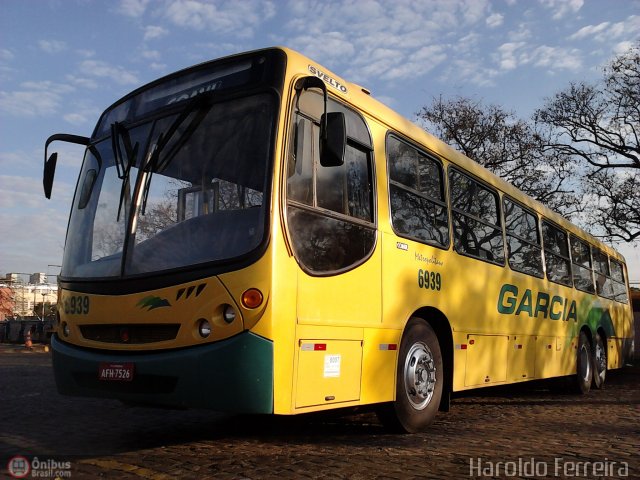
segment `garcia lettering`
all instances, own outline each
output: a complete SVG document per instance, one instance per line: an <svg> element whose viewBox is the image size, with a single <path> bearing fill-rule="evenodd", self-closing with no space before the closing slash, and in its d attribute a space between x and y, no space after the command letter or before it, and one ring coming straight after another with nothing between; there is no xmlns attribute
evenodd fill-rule
<svg viewBox="0 0 640 480"><path fill-rule="evenodd" d="M501 288L498 300L497 309L500 314L514 314L518 316L527 316L533 318L541 317L545 319L571 321L577 322L577 309L575 300L570 301L560 296L554 295L552 298L547 292L538 292L534 295L531 289L527 289L521 293L516 285L506 284Z"/></svg>

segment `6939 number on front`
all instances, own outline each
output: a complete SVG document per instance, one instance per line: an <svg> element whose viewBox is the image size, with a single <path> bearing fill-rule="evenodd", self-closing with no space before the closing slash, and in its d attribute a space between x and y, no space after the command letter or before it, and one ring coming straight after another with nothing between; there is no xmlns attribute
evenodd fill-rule
<svg viewBox="0 0 640 480"><path fill-rule="evenodd" d="M64 313L74 315L88 315L90 308L90 300L88 296L84 295L74 295L64 299L63 305Z"/></svg>

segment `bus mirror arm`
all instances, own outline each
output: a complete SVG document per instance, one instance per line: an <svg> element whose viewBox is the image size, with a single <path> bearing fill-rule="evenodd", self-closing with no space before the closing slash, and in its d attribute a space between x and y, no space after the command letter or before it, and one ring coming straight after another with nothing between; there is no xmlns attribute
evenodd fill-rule
<svg viewBox="0 0 640 480"><path fill-rule="evenodd" d="M296 82L295 88L298 93L309 88L318 88L322 90L324 103L323 113L321 117L320 126L320 164L324 167L343 166L346 146L346 122L344 113L340 112L327 112L328 106L328 96L326 84L320 78L313 76L307 76L300 79Z"/></svg>
<svg viewBox="0 0 640 480"><path fill-rule="evenodd" d="M90 138L81 136L68 134L54 134L49 137L45 143L44 156L43 186L46 199L50 199L57 161L57 152L54 152L47 158L48 145L54 141L63 141L87 146L90 142Z"/></svg>

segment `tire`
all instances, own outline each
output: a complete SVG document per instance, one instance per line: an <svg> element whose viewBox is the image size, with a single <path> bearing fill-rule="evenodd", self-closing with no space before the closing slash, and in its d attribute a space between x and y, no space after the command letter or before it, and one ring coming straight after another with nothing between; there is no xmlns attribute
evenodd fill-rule
<svg viewBox="0 0 640 480"><path fill-rule="evenodd" d="M439 408L443 389L444 377L442 355L437 337L430 325L423 320L415 317L409 320L402 339L399 352L396 382L396 398L393 403L384 406L378 410L378 416L386 427L394 431L413 433L424 431L434 420Z"/></svg>
<svg viewBox="0 0 640 480"><path fill-rule="evenodd" d="M593 358L591 345L587 336L582 330L579 335L578 344L576 363L576 392L582 394L588 393L590 389L593 377Z"/></svg>
<svg viewBox="0 0 640 480"><path fill-rule="evenodd" d="M592 354L593 376L593 387L597 389L603 388L607 371L607 349L606 340L597 332L594 339L594 346Z"/></svg>

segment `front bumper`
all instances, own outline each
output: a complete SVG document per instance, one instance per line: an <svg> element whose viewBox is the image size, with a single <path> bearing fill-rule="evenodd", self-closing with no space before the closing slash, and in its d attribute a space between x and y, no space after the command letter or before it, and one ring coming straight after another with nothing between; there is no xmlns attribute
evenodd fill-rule
<svg viewBox="0 0 640 480"><path fill-rule="evenodd" d="M273 413L273 346L272 342L249 332L245 332L229 339L208 345L161 352L110 352L85 349L62 342L55 334L51 339L54 373L58 391L65 395L121 399L130 402L168 406L205 408L226 412L253 413ZM102 381L98 379L99 364L104 363L134 363L134 380L127 382Z"/></svg>

